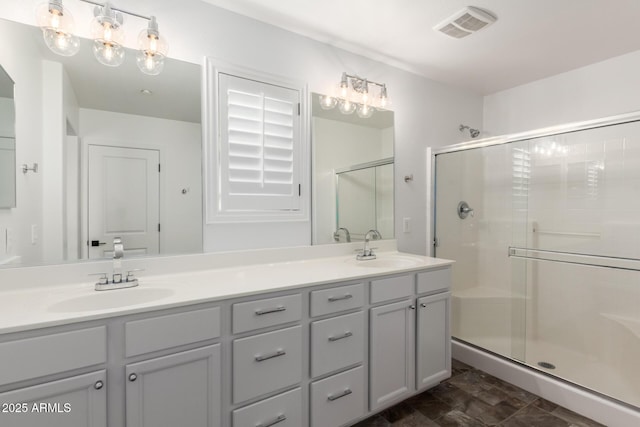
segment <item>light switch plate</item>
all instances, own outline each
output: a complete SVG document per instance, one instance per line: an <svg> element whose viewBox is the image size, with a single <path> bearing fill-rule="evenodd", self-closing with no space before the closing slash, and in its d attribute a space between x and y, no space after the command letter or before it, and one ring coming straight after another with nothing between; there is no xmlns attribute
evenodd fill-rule
<svg viewBox="0 0 640 427"><path fill-rule="evenodd" d="M411 219L410 217L407 217L403 218L403 232L406 233L410 233L411 231Z"/></svg>

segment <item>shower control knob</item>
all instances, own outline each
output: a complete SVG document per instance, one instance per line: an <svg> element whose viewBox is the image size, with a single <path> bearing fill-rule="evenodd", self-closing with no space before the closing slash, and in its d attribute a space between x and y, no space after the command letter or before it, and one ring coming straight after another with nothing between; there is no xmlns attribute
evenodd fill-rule
<svg viewBox="0 0 640 427"><path fill-rule="evenodd" d="M133 382L137 380L137 375L135 373L131 373L133 374L130 374L128 378L129 380L129 381Z"/></svg>

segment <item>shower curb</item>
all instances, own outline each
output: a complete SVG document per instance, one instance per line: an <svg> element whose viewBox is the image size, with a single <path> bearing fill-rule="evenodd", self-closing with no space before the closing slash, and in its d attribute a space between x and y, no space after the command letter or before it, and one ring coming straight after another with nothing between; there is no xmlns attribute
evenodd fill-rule
<svg viewBox="0 0 640 427"><path fill-rule="evenodd" d="M452 357L472 366L557 404L610 427L619 427L640 426L640 411L636 410L629 406L619 403L566 382L538 372L533 369L458 341L452 340Z"/></svg>

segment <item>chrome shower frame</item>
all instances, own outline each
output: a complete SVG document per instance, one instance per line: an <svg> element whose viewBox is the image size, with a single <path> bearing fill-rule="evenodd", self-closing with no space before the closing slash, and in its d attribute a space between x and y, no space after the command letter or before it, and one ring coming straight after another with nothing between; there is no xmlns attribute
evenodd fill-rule
<svg viewBox="0 0 640 427"><path fill-rule="evenodd" d="M436 156L441 154L500 145L525 140L556 135L565 133L633 122L640 121L640 111L632 112L593 120L573 122L566 124L536 129L534 130L503 135L475 140L434 148L427 147L427 186L426 190L427 212L430 216L429 223L427 227L426 244L428 256L435 256L437 244L437 238L435 234L436 214L435 208L436 186Z"/></svg>

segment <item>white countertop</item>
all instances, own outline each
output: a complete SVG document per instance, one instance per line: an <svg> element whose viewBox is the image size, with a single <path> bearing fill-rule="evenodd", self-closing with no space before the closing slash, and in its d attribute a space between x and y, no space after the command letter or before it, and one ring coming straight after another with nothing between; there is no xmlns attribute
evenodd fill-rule
<svg viewBox="0 0 640 427"><path fill-rule="evenodd" d="M452 261L395 252L379 252L377 261L356 261L354 255L248 265L163 275L139 275L140 285L135 288L96 292L92 283L36 287L14 290L0 291L0 334L98 319L252 295L268 292L287 290L342 281L364 279L374 276L443 267L452 264ZM399 257L409 261L410 266L393 266L383 261ZM150 294L157 294L158 298L153 301L131 304L143 300Z"/></svg>

